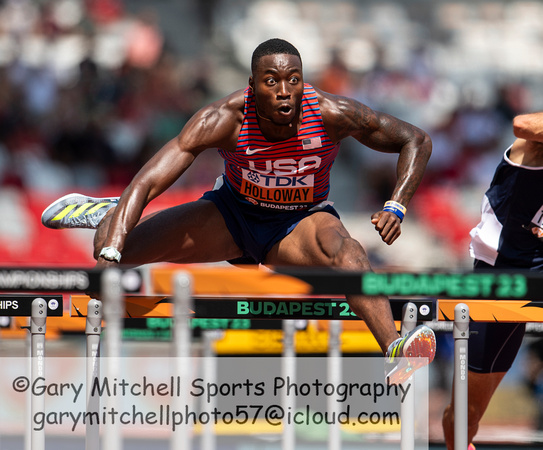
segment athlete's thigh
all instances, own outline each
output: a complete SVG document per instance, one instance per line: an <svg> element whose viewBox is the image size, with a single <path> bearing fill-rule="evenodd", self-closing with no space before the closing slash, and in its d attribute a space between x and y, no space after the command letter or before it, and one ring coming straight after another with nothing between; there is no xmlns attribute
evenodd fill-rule
<svg viewBox="0 0 543 450"><path fill-rule="evenodd" d="M327 212L317 212L305 218L295 227L293 231L274 246L267 255L265 263L271 265L328 266L365 269L369 267L366 255L361 245L350 236L340 219Z"/></svg>
<svg viewBox="0 0 543 450"><path fill-rule="evenodd" d="M212 262L222 261L239 257L243 254L236 244L227 228L223 218L213 202L201 199L196 201L180 205L163 210L143 218L127 237L123 253L122 262L128 264L142 264L156 262L189 263Z"/></svg>
<svg viewBox="0 0 543 450"><path fill-rule="evenodd" d="M515 323L475 322L470 325L470 337L468 343L468 352L469 356L468 367L471 372L478 373L507 372L511 367L521 346L525 333L526 323Z"/></svg>

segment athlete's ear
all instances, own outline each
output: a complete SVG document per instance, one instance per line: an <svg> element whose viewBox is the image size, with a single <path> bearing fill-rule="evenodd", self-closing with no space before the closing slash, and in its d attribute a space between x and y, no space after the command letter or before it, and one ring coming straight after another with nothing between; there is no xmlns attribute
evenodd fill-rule
<svg viewBox="0 0 543 450"><path fill-rule="evenodd" d="M254 93L254 81L252 76L250 76L249 79L249 87Z"/></svg>

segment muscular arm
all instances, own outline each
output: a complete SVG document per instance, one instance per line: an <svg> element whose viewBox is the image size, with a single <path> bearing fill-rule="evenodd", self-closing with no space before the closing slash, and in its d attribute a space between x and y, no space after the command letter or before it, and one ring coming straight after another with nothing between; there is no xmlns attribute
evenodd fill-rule
<svg viewBox="0 0 543 450"><path fill-rule="evenodd" d="M538 113L525 114L517 116L513 119L513 131L516 137L530 141L543 142L543 112L536 112Z"/></svg>
<svg viewBox="0 0 543 450"><path fill-rule="evenodd" d="M390 199L407 207L421 181L432 150L431 138L424 131L408 123L387 114L373 110L353 99L334 96L320 92L320 98L321 110L328 133L332 139L339 140L349 136L353 137L366 146L377 151L391 153L398 153L397 174L397 181ZM384 241L390 245L400 234L400 221L394 214L382 211L372 215L372 220Z"/></svg>
<svg viewBox="0 0 543 450"><path fill-rule="evenodd" d="M536 167L543 167L543 113L533 113L516 116L513 120L513 129L514 133L517 138L514 143L509 154L511 161L525 166Z"/></svg>
<svg viewBox="0 0 543 450"><path fill-rule="evenodd" d="M196 157L205 149L218 147L229 149L235 144L241 122L243 102L243 94L241 90L230 96L211 104L197 112L187 123L178 136L167 143L142 167L122 194L118 205L115 209L103 247L111 246L116 248L122 253L126 236L137 224L147 204L166 190L188 169Z"/></svg>

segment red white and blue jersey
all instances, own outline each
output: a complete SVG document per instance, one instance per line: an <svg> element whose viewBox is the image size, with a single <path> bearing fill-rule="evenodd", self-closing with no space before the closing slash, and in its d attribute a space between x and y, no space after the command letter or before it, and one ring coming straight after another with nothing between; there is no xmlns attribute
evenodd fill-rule
<svg viewBox="0 0 543 450"><path fill-rule="evenodd" d="M225 179L242 200L262 208L286 211L310 209L326 200L330 189L330 172L340 144L331 141L325 130L316 93L312 86L305 84L302 102L302 122L298 134L290 139L273 143L266 140L259 129L253 92L248 88L244 92L245 98L244 117L235 151L231 152L219 149L219 153L225 159Z"/></svg>

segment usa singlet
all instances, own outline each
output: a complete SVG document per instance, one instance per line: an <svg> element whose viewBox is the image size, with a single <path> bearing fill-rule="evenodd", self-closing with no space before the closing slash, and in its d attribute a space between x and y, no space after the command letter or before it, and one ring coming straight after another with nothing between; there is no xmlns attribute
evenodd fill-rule
<svg viewBox="0 0 543 450"><path fill-rule="evenodd" d="M481 221L470 233L471 237L470 252L471 256L493 266L530 268L536 270L543 270L543 241L535 234L543 232L543 167L530 167L514 163L509 158L509 147L497 168L490 186L483 199Z"/></svg>
<svg viewBox="0 0 543 450"><path fill-rule="evenodd" d="M330 172L340 144L330 141L324 126L316 93L312 86L305 84L302 102L302 120L298 135L284 141L272 143L266 140L259 129L253 93L248 87L245 91L244 119L239 135L236 150L231 152L218 149L225 161L225 180L238 195L242 201L267 209L286 211L307 210L326 200L330 189Z"/></svg>

